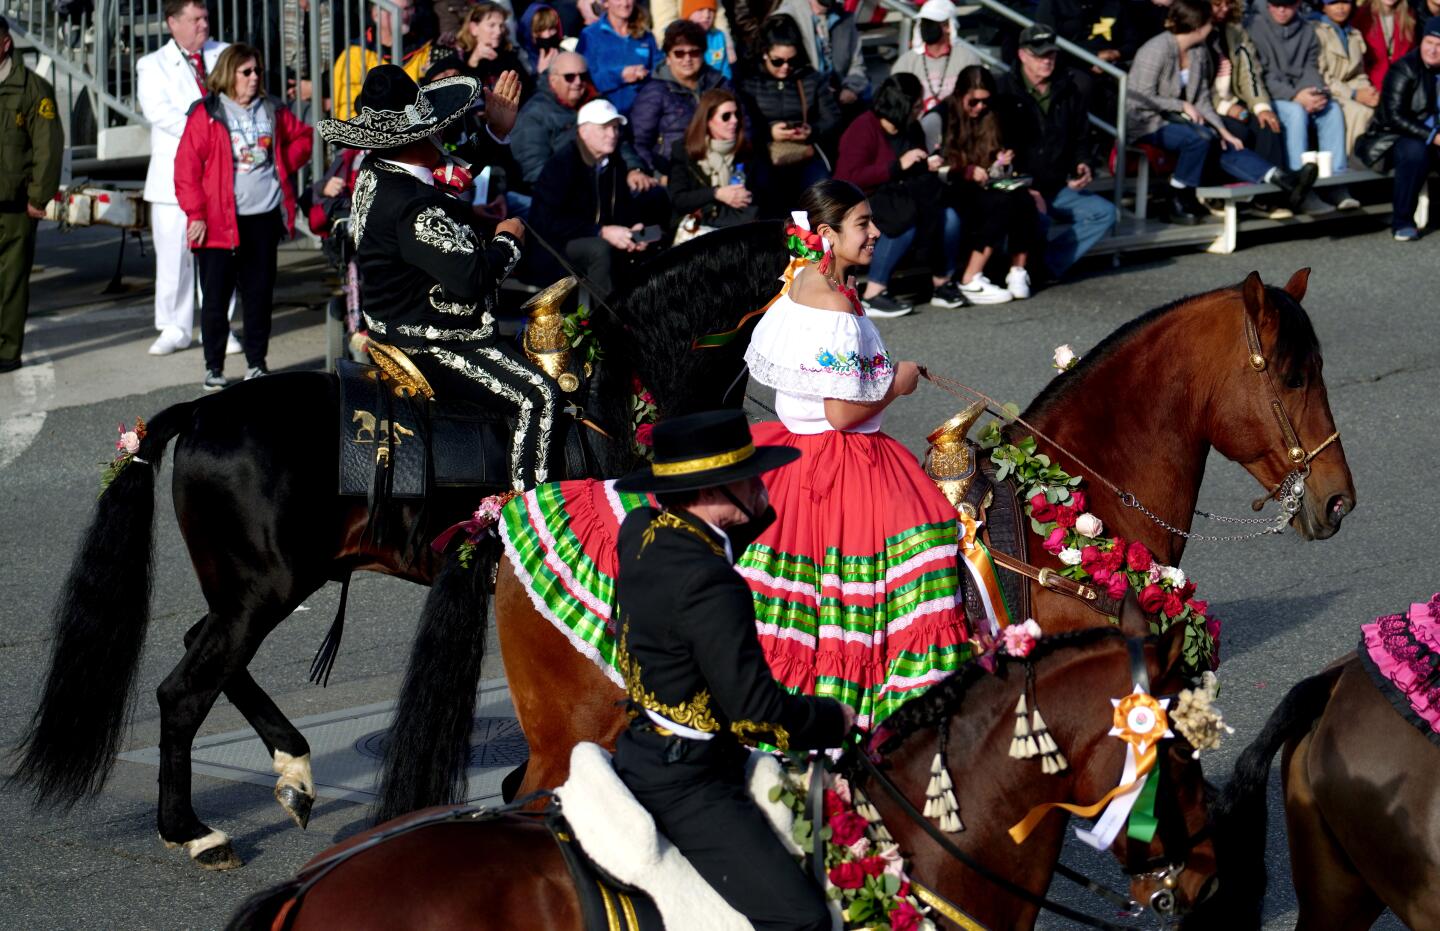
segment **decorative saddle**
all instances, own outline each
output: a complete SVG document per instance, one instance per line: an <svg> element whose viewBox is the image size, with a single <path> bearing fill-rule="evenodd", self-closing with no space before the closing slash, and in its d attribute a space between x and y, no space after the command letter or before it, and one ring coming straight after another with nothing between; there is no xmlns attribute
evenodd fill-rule
<svg viewBox="0 0 1440 931"><path fill-rule="evenodd" d="M373 365L337 359L340 388L340 494L420 499L436 488L505 488L510 485L509 454L515 421L505 413L474 399L438 397L427 379L401 349L371 340L368 345ZM529 358L556 381L565 397L575 399L586 390L588 372L573 372L559 309L578 284L569 277L536 294L524 306L530 317L522 345ZM593 473L594 459L574 418L581 408L573 402L564 409L571 417L563 435L563 464L557 463L561 477L578 477Z"/></svg>

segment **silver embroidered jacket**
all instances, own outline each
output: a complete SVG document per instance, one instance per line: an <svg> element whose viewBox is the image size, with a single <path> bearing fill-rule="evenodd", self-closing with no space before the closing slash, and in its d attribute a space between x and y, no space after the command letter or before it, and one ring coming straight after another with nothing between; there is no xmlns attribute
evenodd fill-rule
<svg viewBox="0 0 1440 931"><path fill-rule="evenodd" d="M353 199L351 232L354 239L361 281L361 302L369 330L378 340L400 346L456 341L492 343L495 339L493 311L501 283L511 274L520 257L519 243L507 233L483 241L470 224L470 206L426 184L403 169L369 155L357 175Z"/></svg>

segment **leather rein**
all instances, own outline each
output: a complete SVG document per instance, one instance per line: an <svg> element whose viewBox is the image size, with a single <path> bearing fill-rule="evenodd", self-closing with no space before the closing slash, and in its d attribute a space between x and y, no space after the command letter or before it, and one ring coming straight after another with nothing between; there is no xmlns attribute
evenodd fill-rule
<svg viewBox="0 0 1440 931"><path fill-rule="evenodd" d="M1005 413L1003 405L989 396L954 379L933 373L921 365L919 373L938 387L958 397L964 394L985 402L989 411L1002 419L1019 424L1069 458L1076 466L1116 495L1124 506L1139 511L1161 528L1182 539L1210 542L1236 541L1283 533L1291 520L1302 508L1311 461L1341 438L1338 428L1312 449L1306 450L1281 399L1270 372L1253 319L1246 313L1244 326L1249 368L1261 375L1270 398L1270 407L1278 426L1288 459L1294 467L1266 494L1251 503L1252 511L1259 511L1272 499L1278 502L1281 513L1274 519L1229 517L1195 509L1195 515L1221 523L1263 525L1263 529L1250 533L1231 536L1222 536L1196 533L1173 526L1147 507L1132 493L1122 488L1088 465L1071 451L1021 417Z"/></svg>

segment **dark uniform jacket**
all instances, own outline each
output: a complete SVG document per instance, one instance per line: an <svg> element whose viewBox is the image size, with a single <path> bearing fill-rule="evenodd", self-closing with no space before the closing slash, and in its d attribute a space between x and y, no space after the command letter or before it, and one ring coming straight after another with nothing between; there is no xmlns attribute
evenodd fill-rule
<svg viewBox="0 0 1440 931"><path fill-rule="evenodd" d="M27 203L43 210L58 190L64 141L51 85L24 66L12 52L10 73L0 85L0 212L24 212Z"/></svg>
<svg viewBox="0 0 1440 931"><path fill-rule="evenodd" d="M834 700L789 694L775 682L756 635L751 591L725 554L724 543L705 522L684 511L658 511L646 507L629 513L619 534L618 613L620 644L619 663L634 714L630 730L649 739L622 743L621 758L634 748L658 750L655 725L642 709L653 711L674 723L716 736L710 741L682 740L680 748L686 762L698 762L697 755L714 766L743 765L744 755L737 741L764 742L784 750L837 747L845 736L842 707Z"/></svg>
<svg viewBox="0 0 1440 931"><path fill-rule="evenodd" d="M352 200L352 231L362 283L362 304L369 329L378 340L403 347L449 340L489 343L495 342L493 310L501 283L510 273L522 254L516 239L505 233L483 242L470 224L471 206L426 184L402 168L371 155L358 173Z"/></svg>
<svg viewBox="0 0 1440 931"><path fill-rule="evenodd" d="M1068 72L1057 68L1050 83L1050 99L1048 111L1043 110L1030 91L1019 67L998 78L996 100L991 103L1000 122L1005 146L1015 150L1017 172L1034 177L1033 187L1050 202L1064 186L1079 163L1094 164L1086 142L1089 135L1086 101Z"/></svg>

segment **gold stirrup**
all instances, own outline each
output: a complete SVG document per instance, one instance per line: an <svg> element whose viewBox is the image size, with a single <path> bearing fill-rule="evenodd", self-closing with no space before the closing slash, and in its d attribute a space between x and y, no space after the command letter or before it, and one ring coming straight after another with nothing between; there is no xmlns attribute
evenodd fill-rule
<svg viewBox="0 0 1440 931"><path fill-rule="evenodd" d="M367 346L372 358L385 375L395 383L393 390L397 397L412 397L418 395L432 401L435 396L434 390L425 377L405 353L396 347L378 342L371 338L368 342Z"/></svg>
<svg viewBox="0 0 1440 931"><path fill-rule="evenodd" d="M551 378L566 392L573 392L579 388L579 379L568 370L570 361L570 339L565 335L562 306L579 284L575 276L567 276L532 296L521 308L528 313L529 319L522 344L525 355Z"/></svg>

